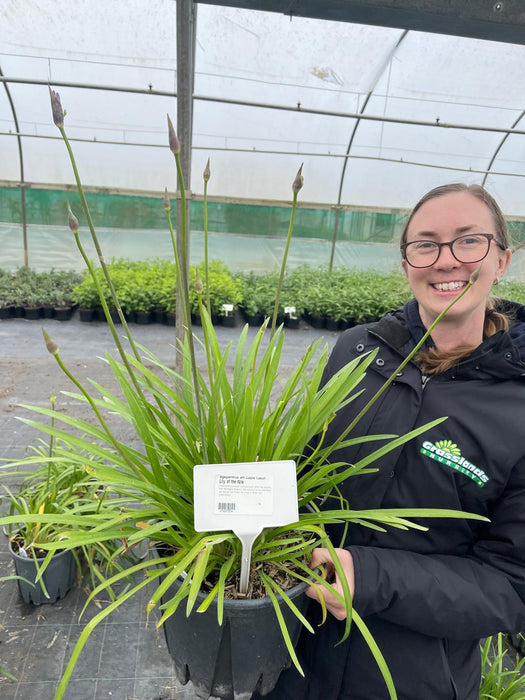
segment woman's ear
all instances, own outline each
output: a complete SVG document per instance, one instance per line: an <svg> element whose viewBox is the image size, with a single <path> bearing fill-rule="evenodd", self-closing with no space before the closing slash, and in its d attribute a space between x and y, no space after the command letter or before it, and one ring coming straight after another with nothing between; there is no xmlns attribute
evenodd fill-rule
<svg viewBox="0 0 525 700"><path fill-rule="evenodd" d="M506 249L505 251L501 251L499 258L498 269L498 275L497 273L498 278L502 277L509 265L512 257L512 253L510 249ZM406 270L405 273L406 275Z"/></svg>

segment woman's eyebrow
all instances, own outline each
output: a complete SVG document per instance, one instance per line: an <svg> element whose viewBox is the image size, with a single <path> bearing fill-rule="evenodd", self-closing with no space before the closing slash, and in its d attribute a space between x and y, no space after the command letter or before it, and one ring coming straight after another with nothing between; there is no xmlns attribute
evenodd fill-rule
<svg viewBox="0 0 525 700"><path fill-rule="evenodd" d="M476 224L471 224L459 227L454 230L454 234L457 235L463 233L467 233L472 231L472 229L478 229L483 228ZM421 230L423 231L418 231L414 233L415 236L436 237L439 235L436 231L428 230Z"/></svg>

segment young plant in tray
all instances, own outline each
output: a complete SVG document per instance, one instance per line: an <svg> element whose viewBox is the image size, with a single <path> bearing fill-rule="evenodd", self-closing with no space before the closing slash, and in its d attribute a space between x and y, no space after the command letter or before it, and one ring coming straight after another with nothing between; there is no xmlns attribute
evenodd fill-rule
<svg viewBox="0 0 525 700"><path fill-rule="evenodd" d="M53 424L28 418L23 420L61 443L58 455L80 465L89 454L96 461L95 478L120 505L117 518L110 498L90 517L72 516L66 522L74 525L59 542L47 542L47 551L123 539L129 547L147 541L158 547L155 562L143 561L102 581L91 596L119 581L124 575L145 574L87 623L72 654L55 698L62 698L76 662L92 630L117 607L153 583L150 610L160 605L162 625L182 605L190 615L201 589L206 590L199 612L216 603L218 622L222 622L227 588L236 587L241 565L241 544L233 532L196 532L194 522L194 465L293 460L296 464L299 519L291 524L265 528L253 544L249 596L256 593L269 597L292 661L300 667L278 602L283 601L301 623L314 632L286 591L297 582L313 581L328 588L322 572L309 570L310 551L321 544L331 551L341 578L345 580L332 543L326 538L325 525L337 522L360 522L364 527L422 527L406 519L413 517L475 517L452 511L416 509L359 511L350 509L337 494L340 481L373 469L374 461L439 421L402 436L357 434L359 415L335 444L325 444L324 435L334 413L357 395L362 378L375 353L350 363L322 387L321 381L328 351L318 343L310 346L285 381L280 374L280 360L285 340L283 329L275 325L280 299L275 299L273 320L267 319L250 341L246 326L235 344L221 348L205 302L202 279L196 277L197 302L202 321L204 369L197 364L190 318L189 273L185 261L178 259L168 197L164 201L177 269L177 292L180 296L185 328L184 338L177 338L176 351L182 357L180 373L163 364L152 350L135 345L101 252L65 129L59 96L51 92L53 115L69 152L85 216L99 257L100 274L88 259L79 241L78 222L71 211L69 221L77 245L98 290L115 343L116 354L106 356L120 391L101 386L94 379L83 385L67 368L54 341L44 332L48 350L76 387L74 397L90 405L96 423L60 414ZM368 630L353 608L349 590L345 586L344 601L349 612L343 637L348 636L352 622L361 629L383 674L390 698L396 694L386 665ZM347 443L382 440L383 446L355 465L329 462L334 450ZM180 165L178 140L169 121L169 142L176 161L180 192L182 249L187 245L185 194ZM119 439L106 420L107 413L117 414L132 427L141 449ZM111 319L98 274L102 275L127 337L125 346ZM303 177L298 173L293 185L292 222ZM51 522L52 517L44 514L27 517L27 522ZM33 406L32 410L49 419L51 411ZM334 505L331 510L319 510L320 500ZM286 251L293 232L289 226ZM390 379L368 405L389 385ZM179 582L175 594L170 586Z"/></svg>

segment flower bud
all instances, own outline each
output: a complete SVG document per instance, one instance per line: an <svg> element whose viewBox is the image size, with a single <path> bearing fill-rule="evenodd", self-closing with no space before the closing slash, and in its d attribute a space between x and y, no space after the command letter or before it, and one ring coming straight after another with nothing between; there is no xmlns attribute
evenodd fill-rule
<svg viewBox="0 0 525 700"><path fill-rule="evenodd" d="M47 349L49 353L53 355L57 355L58 353L58 347L44 329L42 329L46 346Z"/></svg>
<svg viewBox="0 0 525 700"><path fill-rule="evenodd" d="M164 201L164 207L166 212L169 212L171 208L170 200L168 194L167 188L165 188Z"/></svg>
<svg viewBox="0 0 525 700"><path fill-rule="evenodd" d="M69 202L68 205L68 223L69 227L74 234L77 234L79 229L79 223L77 219L73 213L70 207Z"/></svg>
<svg viewBox="0 0 525 700"><path fill-rule="evenodd" d="M203 178L205 182L208 182L210 178L210 160L208 157L207 163L203 172Z"/></svg>
<svg viewBox="0 0 525 700"><path fill-rule="evenodd" d="M196 278L195 289L197 294L200 295L203 293L203 285L201 277L199 272L197 268L196 273Z"/></svg>
<svg viewBox="0 0 525 700"><path fill-rule="evenodd" d="M64 121L64 111L61 104L59 93L54 91L49 87L49 90L51 102L53 119L55 125L60 128L63 127Z"/></svg>
<svg viewBox="0 0 525 700"><path fill-rule="evenodd" d="M169 143L169 147L173 154L175 155L180 153L180 143L176 134L171 120L168 114L167 116L168 124Z"/></svg>
<svg viewBox="0 0 525 700"><path fill-rule="evenodd" d="M469 280L470 284L474 284L478 279L479 278L483 263L481 262L480 264L472 273Z"/></svg>
<svg viewBox="0 0 525 700"><path fill-rule="evenodd" d="M292 186L292 189L294 193L298 193L301 189L303 185L304 181L304 179L302 175L302 169L303 165L302 163L298 171L295 179Z"/></svg>

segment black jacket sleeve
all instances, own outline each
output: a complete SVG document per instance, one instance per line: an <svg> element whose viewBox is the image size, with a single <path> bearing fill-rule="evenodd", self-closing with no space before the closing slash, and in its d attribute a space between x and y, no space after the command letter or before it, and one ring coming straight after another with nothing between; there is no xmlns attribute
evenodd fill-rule
<svg viewBox="0 0 525 700"><path fill-rule="evenodd" d="M513 468L505 490L491 514L491 521L480 529L478 538L468 555L427 554L370 546L348 546L354 558L356 582L354 604L360 615L365 616L378 613L387 620L427 635L455 639L481 638L499 632L517 632L525 629L525 462Z"/></svg>

